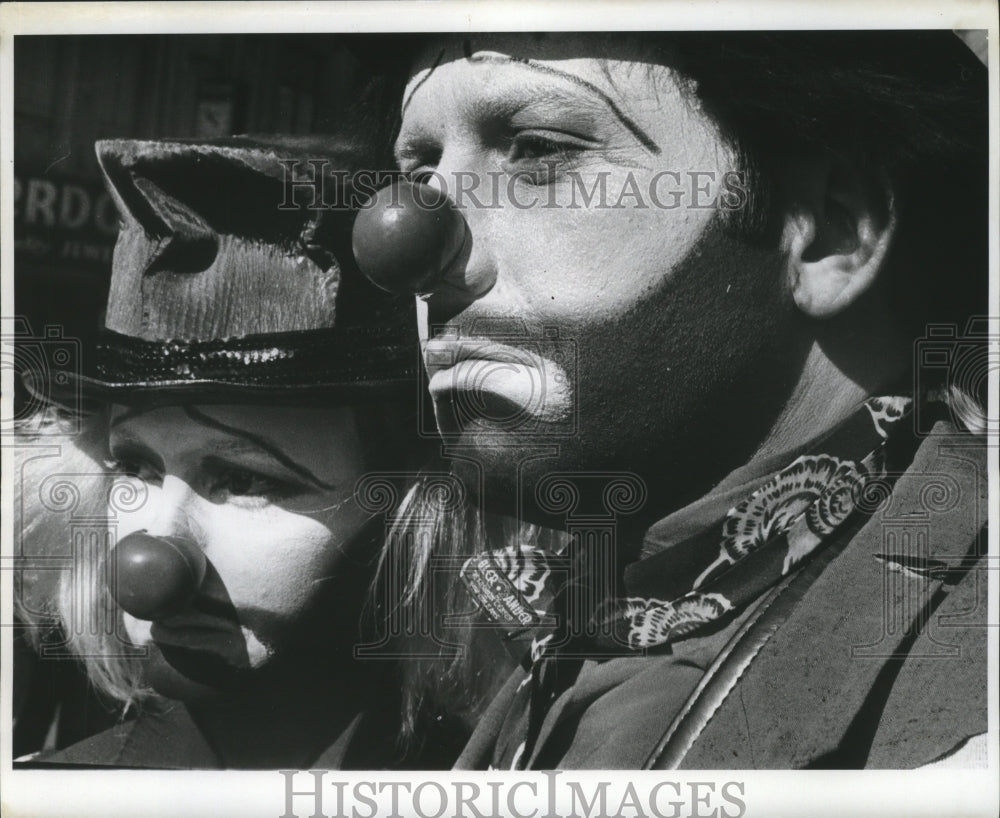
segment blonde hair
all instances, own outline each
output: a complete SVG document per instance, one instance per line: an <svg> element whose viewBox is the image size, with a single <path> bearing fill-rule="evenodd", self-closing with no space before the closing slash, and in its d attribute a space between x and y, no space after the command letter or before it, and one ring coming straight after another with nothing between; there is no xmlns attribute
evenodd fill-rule
<svg viewBox="0 0 1000 818"><path fill-rule="evenodd" d="M124 712L150 695L150 691L141 685L138 659L125 651L118 635L124 632L121 614L104 581L112 531L108 517L109 502L128 487L116 480L103 461L107 442L107 416L101 412L74 417L55 407L47 407L19 422L14 461L17 477L14 530L19 536L20 554L41 564L54 559L64 563L59 573L43 568L22 571L20 592L15 594L15 609L29 643L39 652L69 653L84 665L89 680L100 697L118 704ZM85 523L88 542L74 543L73 526L67 524L67 516Z"/></svg>
<svg viewBox="0 0 1000 818"><path fill-rule="evenodd" d="M570 537L564 532L486 512L467 496L460 478L443 467L427 467L408 489L392 518L376 574L372 593L373 611L379 621L372 628L388 627L391 620L414 628L392 642L395 657L399 662L402 687L402 719L398 742L403 753L419 753L424 740L437 737L437 741L462 741L506 675L497 661L497 649L507 654L495 629L476 627L476 604L458 578L460 566L468 557L515 543L533 546L554 553L562 551ZM435 639L435 623L446 631L448 644L444 645Z"/></svg>

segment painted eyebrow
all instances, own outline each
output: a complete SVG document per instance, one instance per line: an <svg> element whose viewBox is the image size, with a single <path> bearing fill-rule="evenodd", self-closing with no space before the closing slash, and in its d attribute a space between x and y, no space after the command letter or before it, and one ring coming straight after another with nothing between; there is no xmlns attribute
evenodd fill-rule
<svg viewBox="0 0 1000 818"><path fill-rule="evenodd" d="M233 444L226 448L231 453L254 450L261 450L298 476L319 488L327 490L336 490L336 486L319 479L309 469L293 460L266 439L245 430L225 424L210 417L186 405L183 410L187 416L199 424L243 439L252 445L252 447ZM121 439L110 446L112 456L123 451L140 454L154 462L159 462L159 457L143 443L126 431L122 435ZM155 407L140 407L130 408L110 421L110 428L113 429L128 420L146 413Z"/></svg>
<svg viewBox="0 0 1000 818"><path fill-rule="evenodd" d="M424 77L419 80L410 93L402 106L400 115L404 114L417 91L422 85L428 81L440 64L445 54L445 49L441 49L427 73Z"/></svg>
<svg viewBox="0 0 1000 818"><path fill-rule="evenodd" d="M107 450L112 459L117 459L130 456L143 457L148 463L162 468L162 461L155 452L143 443L126 432L120 434L119 438L113 441L109 440Z"/></svg>
<svg viewBox="0 0 1000 818"><path fill-rule="evenodd" d="M662 150L655 142L638 124L622 111L610 96L597 86L583 78L530 59L501 55L480 53L472 55L469 41L465 40L462 45L465 58L471 62L502 64L518 64L536 72L566 80L599 98L619 120L624 127L640 142L645 149L654 155L660 155ZM444 50L441 50L428 73L414 87L402 108L403 115L416 92L431 76L443 58Z"/></svg>
<svg viewBox="0 0 1000 818"><path fill-rule="evenodd" d="M286 454L265 438L243 429L223 423L189 406L183 406L183 411L189 418L202 425L244 439L265 452L290 471L319 488L326 490L336 490L335 486L320 479L304 466L289 458Z"/></svg>

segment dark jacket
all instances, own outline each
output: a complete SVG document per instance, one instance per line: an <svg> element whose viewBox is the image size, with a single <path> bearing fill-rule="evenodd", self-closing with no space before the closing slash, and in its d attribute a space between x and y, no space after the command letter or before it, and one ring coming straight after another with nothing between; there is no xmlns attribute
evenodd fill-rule
<svg viewBox="0 0 1000 818"><path fill-rule="evenodd" d="M987 730L986 565L987 476L985 440L958 433L944 421L923 441L890 495L872 500L877 507L843 539L814 555L805 565L751 602L721 631L677 643L668 653L582 661L574 678L548 709L526 765L530 768L685 768L689 769L912 768L935 761ZM512 757L511 747L500 746L510 725L509 711L527 674L519 669L490 706L458 762L459 768L483 768Z"/></svg>
<svg viewBox="0 0 1000 818"><path fill-rule="evenodd" d="M170 702L154 709L147 709L137 716L61 750L39 754L14 763L19 768L87 767L218 770L226 767L181 702ZM373 718L360 714L353 718L337 738L305 766L324 769L370 769L384 765L392 749L391 738L383 726L375 726Z"/></svg>

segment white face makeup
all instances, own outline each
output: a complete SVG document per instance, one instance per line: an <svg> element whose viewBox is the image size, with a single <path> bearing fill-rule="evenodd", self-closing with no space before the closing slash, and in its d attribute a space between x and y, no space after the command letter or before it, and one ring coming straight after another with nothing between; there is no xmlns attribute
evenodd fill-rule
<svg viewBox="0 0 1000 818"><path fill-rule="evenodd" d="M358 555L347 554L346 547L368 517L353 501L353 488L364 467L363 450L351 409L226 406L166 407L140 412L116 406L111 419L110 450L117 469L144 483L149 497L136 511L119 516L118 539L142 529L155 536L181 536L201 546L209 563L209 575L191 608L161 622L149 623L124 615L127 634L132 643L154 647L159 653L200 656L237 670L259 669L278 656L307 616L315 616L319 601ZM168 684L170 669L156 661L149 663L151 685Z"/></svg>
<svg viewBox="0 0 1000 818"><path fill-rule="evenodd" d="M501 433L514 443L576 424L578 435L560 441L560 465L592 467L615 461L633 464L670 448L672 437L698 435L696 413L738 379L762 346L773 342L773 328L788 303L774 260L751 252L721 230L718 207L726 174L735 170L730 151L671 68L652 63L637 44L600 52L592 38L507 36L448 39L427 47L407 86L397 157L402 168L432 186L447 186L469 225L465 251L443 285L419 302L431 391L442 431L457 435L496 468L506 455L495 443ZM556 330L566 355L549 354L556 345L542 340ZM474 185L481 207L463 191Z"/></svg>

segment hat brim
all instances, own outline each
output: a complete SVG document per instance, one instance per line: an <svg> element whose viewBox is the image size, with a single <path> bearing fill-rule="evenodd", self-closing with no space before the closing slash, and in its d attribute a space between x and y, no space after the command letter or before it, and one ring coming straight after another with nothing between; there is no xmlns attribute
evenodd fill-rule
<svg viewBox="0 0 1000 818"><path fill-rule="evenodd" d="M390 329L375 326L263 335L205 341L148 341L125 336L106 329L101 331L96 348L97 369L59 369L43 372L28 370L21 375L25 387L36 400L55 403L69 410L85 410L96 404L151 405L205 403L271 404L276 403L359 403L414 393L420 380L421 364L417 346L411 349L398 344Z"/></svg>
<svg viewBox="0 0 1000 818"><path fill-rule="evenodd" d="M147 382L111 382L76 373L59 372L52 378L41 378L28 371L20 378L27 391L39 402L56 406L73 413L90 413L110 404L156 406L193 404L308 405L338 405L366 403L417 396L417 374L354 382L266 384L202 379Z"/></svg>

